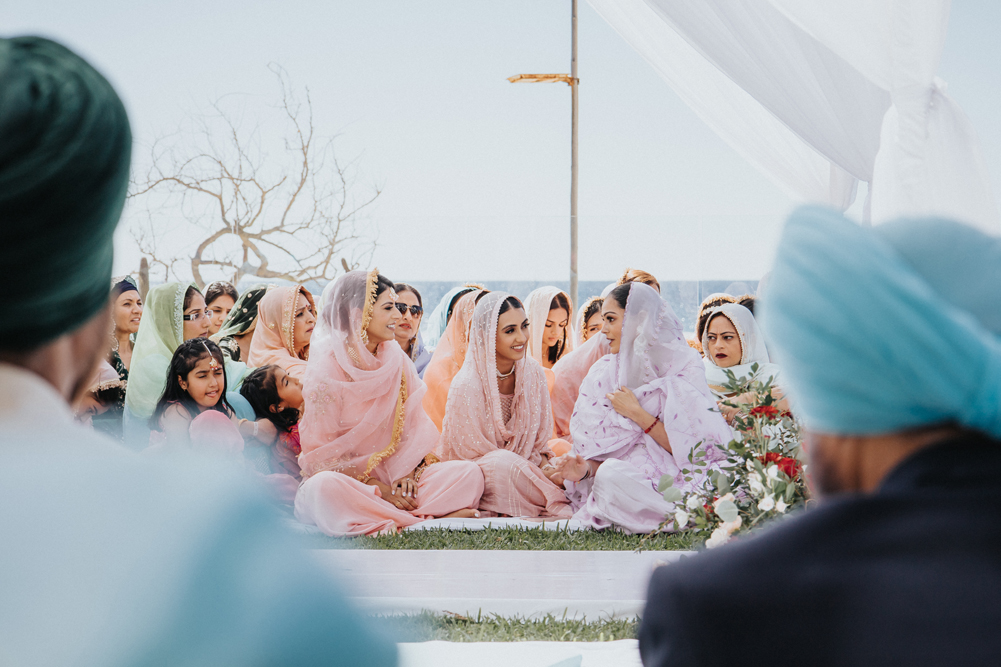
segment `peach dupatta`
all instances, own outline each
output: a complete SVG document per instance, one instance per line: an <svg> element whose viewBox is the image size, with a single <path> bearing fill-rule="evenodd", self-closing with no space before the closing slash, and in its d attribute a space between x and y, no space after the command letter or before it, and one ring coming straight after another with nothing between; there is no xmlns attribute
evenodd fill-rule
<svg viewBox="0 0 1001 667"><path fill-rule="evenodd" d="M484 471L485 487L480 509L515 516L570 515L565 493L542 474L543 453L550 454L547 444L552 434L552 416L546 379L542 367L527 355L515 363L515 387L510 419L505 422L498 388L496 357L497 324L501 306L508 294L493 292L486 295L475 308L472 319L466 361L453 380L449 393L440 448L442 459L476 461Z"/></svg>
<svg viewBox="0 0 1001 667"><path fill-rule="evenodd" d="M462 367L466 356L469 343L469 329L477 297L483 290L476 289L462 296L453 308L453 314L431 359L425 370L424 381L427 386L427 392L424 396L423 405L426 412L439 431L442 431L449 391L453 379Z"/></svg>
<svg viewBox="0 0 1001 667"><path fill-rule="evenodd" d="M375 299L375 272L353 271L340 277L331 289L325 290L322 314L312 341L312 353L304 378L305 411L299 427L302 450L299 459L304 480L322 471L340 472L364 482L371 477L387 485L411 473L437 445L439 434L421 406L426 388L412 364L395 340L383 342L372 355L363 342L361 333L367 329Z"/></svg>
<svg viewBox="0 0 1001 667"><path fill-rule="evenodd" d="M552 391L552 406L555 428L554 433L556 437L572 442L570 431L570 422L582 383L593 365L601 358L611 353L610 347L604 334L598 331L575 350L558 361L552 369L555 375L555 385Z"/></svg>
<svg viewBox="0 0 1001 667"><path fill-rule="evenodd" d="M310 345L307 345L300 355L296 355L296 343L294 339L294 328L297 297L301 293L316 313L316 309L311 293L301 285L271 288L261 300L258 306L258 323L253 334L247 361L247 365L252 368L273 364L278 365L291 375L302 378L306 371L306 361L309 356Z"/></svg>

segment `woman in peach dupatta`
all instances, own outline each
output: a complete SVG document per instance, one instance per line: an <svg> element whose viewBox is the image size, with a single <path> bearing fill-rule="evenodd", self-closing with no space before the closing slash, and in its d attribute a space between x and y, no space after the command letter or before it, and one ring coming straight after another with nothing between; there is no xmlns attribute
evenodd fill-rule
<svg viewBox="0 0 1001 667"><path fill-rule="evenodd" d="M423 401L425 411L440 432L442 430L449 390L453 379L462 367L467 353L470 323L477 298L484 290L475 289L461 296L453 309L453 313L425 371L424 378L427 388Z"/></svg>
<svg viewBox="0 0 1001 667"><path fill-rule="evenodd" d="M252 368L270 365L278 365L290 375L301 379L305 373L309 354L311 337L316 323L316 310L312 294L302 285L270 288L258 304L258 322L253 334L247 365Z"/></svg>
<svg viewBox="0 0 1001 667"><path fill-rule="evenodd" d="M541 467L546 466L551 452L548 443L552 435L552 419L547 384L542 367L527 355L528 321L521 302L509 295L495 292L486 295L475 307L470 330L469 347L465 363L451 384L441 441L442 459L475 461L483 472L485 486L479 509L501 515L511 516L568 518L572 513L563 489L552 482Z"/></svg>
<svg viewBox="0 0 1001 667"><path fill-rule="evenodd" d="M603 333L599 331L591 335L585 342L555 364L552 370L555 376L555 383L551 394L552 408L554 420L554 436L572 443L572 437L570 431L570 421L579 393L580 387L592 366L601 358L611 353L609 344Z"/></svg>
<svg viewBox="0 0 1001 667"><path fill-rule="evenodd" d="M421 407L425 387L411 361L395 341L395 325L400 319L393 283L376 272L352 271L339 278L332 288L325 289L322 315L304 380L305 411L299 426L301 449L299 460L304 480L295 499L295 516L302 522L318 526L326 534L335 536L389 533L428 518L447 516L473 517L483 490L483 477L477 465L465 462L440 462L431 453L441 437Z"/></svg>

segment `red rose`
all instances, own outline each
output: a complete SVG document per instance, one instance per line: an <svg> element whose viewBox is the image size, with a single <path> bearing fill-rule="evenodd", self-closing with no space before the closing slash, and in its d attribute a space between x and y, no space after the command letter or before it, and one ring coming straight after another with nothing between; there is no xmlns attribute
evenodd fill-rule
<svg viewBox="0 0 1001 667"><path fill-rule="evenodd" d="M775 407L771 405L762 405L751 409L750 414L757 416L763 416L767 418L776 418L779 414L779 410Z"/></svg>
<svg viewBox="0 0 1001 667"><path fill-rule="evenodd" d="M800 464L798 460L788 457L782 457L777 460L777 465L780 471L787 475L791 479L795 479L800 471Z"/></svg>

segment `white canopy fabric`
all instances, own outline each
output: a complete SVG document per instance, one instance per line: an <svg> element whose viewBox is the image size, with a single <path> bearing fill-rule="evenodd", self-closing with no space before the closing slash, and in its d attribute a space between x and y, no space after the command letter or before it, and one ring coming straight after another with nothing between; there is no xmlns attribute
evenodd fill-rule
<svg viewBox="0 0 1001 667"><path fill-rule="evenodd" d="M997 233L999 217L976 135L968 119L935 76L943 47L949 12L949 0L929 0L918 4L884 0L704 0L692 4L667 0L588 0L598 13L661 74L682 99L733 148L795 198L845 209L854 202L858 180L870 183L866 212L876 222L907 215L945 215Z"/></svg>

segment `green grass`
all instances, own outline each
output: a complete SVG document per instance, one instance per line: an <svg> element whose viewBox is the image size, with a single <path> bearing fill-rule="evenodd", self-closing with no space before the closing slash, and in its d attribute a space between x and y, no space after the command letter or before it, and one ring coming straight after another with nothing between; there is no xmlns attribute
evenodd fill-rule
<svg viewBox="0 0 1001 667"><path fill-rule="evenodd" d="M303 535L306 548L323 549L447 550L543 550L620 551L649 550L689 550L701 548L702 540L688 532L677 534L660 534L644 541L642 535L630 535L609 530L601 531L584 530L576 531L548 530L537 528L506 527L497 529L492 528L479 531L434 529L430 530L406 531L394 535L335 538L322 535Z"/></svg>
<svg viewBox="0 0 1001 667"><path fill-rule="evenodd" d="M617 619L594 621L561 618L550 615L538 620L504 617L494 615L472 618L456 615L443 615L423 612L419 614L400 616L378 617L372 620L398 642L419 642L437 640L456 642L483 642L546 641L586 642L636 638L639 622L635 619Z"/></svg>

